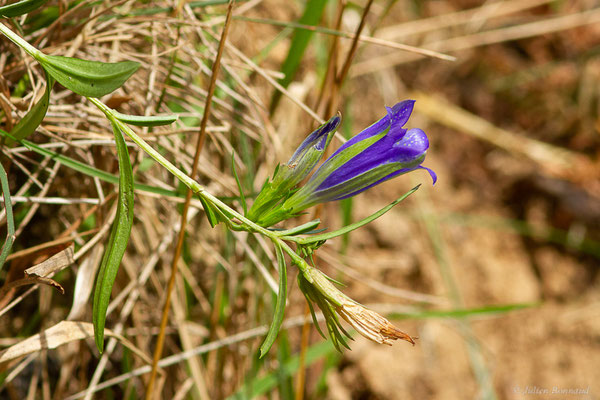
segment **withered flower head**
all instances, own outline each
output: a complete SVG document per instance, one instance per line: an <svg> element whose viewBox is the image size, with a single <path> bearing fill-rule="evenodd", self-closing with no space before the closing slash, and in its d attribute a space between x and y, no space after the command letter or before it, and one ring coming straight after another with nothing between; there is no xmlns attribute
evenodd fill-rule
<svg viewBox="0 0 600 400"><path fill-rule="evenodd" d="M385 318L379 314L361 305L350 298L336 288L328 277L317 269L307 265L298 276L299 287L307 299L316 326L318 327L312 304L316 304L323 312L328 331L334 345L339 349L340 344L348 348L342 333L347 337L351 338L341 325L338 316L340 316L360 334L366 338L380 344L392 345L394 340L401 339L409 342L414 345L415 343L412 337L398 329Z"/></svg>
<svg viewBox="0 0 600 400"><path fill-rule="evenodd" d="M359 333L363 336L377 343L382 344L392 345L394 340L401 339L409 342L414 345L415 343L412 337L398 329L385 318L381 315L353 301L349 301L341 306L335 308L338 314L355 329Z"/></svg>

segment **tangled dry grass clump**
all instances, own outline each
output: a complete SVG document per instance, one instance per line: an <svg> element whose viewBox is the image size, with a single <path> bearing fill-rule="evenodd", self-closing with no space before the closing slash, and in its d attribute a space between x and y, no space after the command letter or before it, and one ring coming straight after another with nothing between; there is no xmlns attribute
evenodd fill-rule
<svg viewBox="0 0 600 400"><path fill-rule="evenodd" d="M210 224L198 196L186 200L187 188L130 139L126 139L136 184L131 235L108 304L103 354L95 348L92 312L94 284L117 212L119 162L111 124L94 103L57 83L53 88L46 116L28 139L42 151L3 136L0 151L14 213L2 206L0 236L13 246L0 273L0 398L86 399L95 398L409 398L521 398L528 387L587 390L591 396L600 392L594 377L600 332L598 321L599 198L600 64L600 7L591 1L514 0L374 1L347 2L254 0L234 2L227 23L228 1L84 1L51 0L25 15L0 20L5 26L47 54L106 62L134 61L142 65L119 89L101 98L108 107L128 115L178 115L173 125L130 128L164 157L233 209L244 209L240 191L252 201L277 164L285 161L307 134L341 109L345 121L333 140L337 145L378 118L384 105L415 98L414 124L427 131L431 144L427 159L440 178L435 188L424 188L366 228L326 243L314 255L315 266L348 285L343 291L387 318L352 302L337 311L351 326L382 343L418 335L417 346L378 346L354 335L353 351L341 353L317 335L308 306L294 279L289 279L286 316L274 347L263 359L257 357L277 305L278 255L266 237ZM0 129L10 134L36 102L44 99L47 79L41 67L19 47L0 34ZM429 177L421 171L347 201L325 204L316 211L329 231L372 214ZM297 269L290 265L289 278L297 278ZM321 312L313 320L324 326ZM229 29L221 50L224 27ZM296 218L299 225L312 215Z"/></svg>

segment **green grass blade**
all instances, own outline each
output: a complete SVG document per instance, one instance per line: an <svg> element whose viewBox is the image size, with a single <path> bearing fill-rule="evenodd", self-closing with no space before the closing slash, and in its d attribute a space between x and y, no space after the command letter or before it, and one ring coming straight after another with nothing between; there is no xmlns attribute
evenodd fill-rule
<svg viewBox="0 0 600 400"><path fill-rule="evenodd" d="M312 236L298 240L298 243L303 244L308 244L315 243L333 238L345 234L361 227L369 223L383 215L396 205L415 192L421 186L418 185L390 204L368 217L335 231Z"/></svg>
<svg viewBox="0 0 600 400"><path fill-rule="evenodd" d="M144 16L162 14L172 14L176 7L171 6L169 7L153 7L143 8L139 7L133 8L127 12L115 14L107 14L99 17L99 21L105 21L117 17L122 18L138 16ZM193 1L187 2L186 6L193 10L197 8L203 8L211 6L228 4L229 0L206 0L202 1ZM250 0L237 0L236 3L243 3Z"/></svg>
<svg viewBox="0 0 600 400"><path fill-rule="evenodd" d="M95 289L93 303L93 321L96 346L102 354L104 343L104 330L106 314L114 282L129 239L133 222L133 208L134 204L133 183L133 174L126 143L120 130L113 124L114 137L116 141L120 175L119 180L119 189L116 219L113 224L108 244L100 266Z"/></svg>
<svg viewBox="0 0 600 400"><path fill-rule="evenodd" d="M285 88L291 83L295 76L306 49L314 32L309 30L296 30L293 35L288 53L281 68L281 72L285 73L285 77L281 79L279 83ZM321 18L327 0L308 0L303 14L298 23L302 25L317 25ZM275 91L270 106L271 114L277 106L282 94L280 91Z"/></svg>
<svg viewBox="0 0 600 400"><path fill-rule="evenodd" d="M321 223L320 219L316 219L290 229L277 231L276 229L271 229L278 232L276 233L281 236L292 236L302 234L309 234L310 232L314 232L316 227Z"/></svg>
<svg viewBox="0 0 600 400"><path fill-rule="evenodd" d="M264 341L260 347L259 358L263 358L272 346L279 332L284 316L285 306L287 298L287 274L286 265L282 248L277 242L273 242L276 250L279 274L279 287L273 320Z"/></svg>
<svg viewBox="0 0 600 400"><path fill-rule="evenodd" d="M1 186L4 202L4 206L6 211L7 227L7 234L5 242L2 247L2 250L0 254L0 270L1 270L7 257L11 250L15 235L15 231L14 220L12 209L12 204L10 194L10 190L8 182L7 175L1 163L0 164L0 180Z"/></svg>
<svg viewBox="0 0 600 400"><path fill-rule="evenodd" d="M60 56L43 55L39 55L37 59L47 71L51 75L61 84L65 87L80 95L88 97L100 97L112 92L118 88L139 68L140 64L136 62L128 61L113 63L107 63Z"/></svg>
<svg viewBox="0 0 600 400"><path fill-rule="evenodd" d="M19 16L30 12L40 7L49 0L23 0L18 2L0 7L0 17L6 17L10 18Z"/></svg>
<svg viewBox="0 0 600 400"><path fill-rule="evenodd" d="M502 314L523 309L536 307L540 305L540 303L518 303L514 304L496 305L465 309L439 310L421 310L413 312L399 313L392 313L388 314L389 318L400 319L418 319L441 318L465 318L483 316L489 316Z"/></svg>
<svg viewBox="0 0 600 400"><path fill-rule="evenodd" d="M115 184L119 184L119 177L99 169L92 167L68 157L57 153L39 146L26 140L17 141L30 150L42 155L52 158L65 166L89 176L94 177L107 182ZM134 182L134 189L163 196L182 197L175 190L169 190L149 185ZM12 135L0 130L0 135L4 136L10 139L16 139Z"/></svg>
<svg viewBox="0 0 600 400"><path fill-rule="evenodd" d="M231 166L233 174L237 184L240 195L240 200L243 210L243 214L247 216L247 205L242 185L238 176L237 171L235 167L235 157L233 153L232 154L232 166Z"/></svg>
<svg viewBox="0 0 600 400"><path fill-rule="evenodd" d="M24 139L33 133L41 123L47 112L49 104L51 91L55 81L53 77L47 73L46 74L47 82L45 92L43 96L17 124L10 133L18 140Z"/></svg>

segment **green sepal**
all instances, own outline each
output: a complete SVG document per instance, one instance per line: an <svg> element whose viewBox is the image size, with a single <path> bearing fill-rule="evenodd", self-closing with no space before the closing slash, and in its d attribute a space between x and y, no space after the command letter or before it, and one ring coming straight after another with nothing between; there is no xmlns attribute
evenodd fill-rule
<svg viewBox="0 0 600 400"><path fill-rule="evenodd" d="M311 303L314 302L324 315L325 322L329 336L333 344L337 351L342 352L341 346L345 347L350 350L350 348L346 341L345 336L352 340L352 338L349 334L343 327L331 302L308 281L302 273L298 275L298 286L305 296L311 310L311 315L313 316L313 320L320 334L325 337L318 324Z"/></svg>

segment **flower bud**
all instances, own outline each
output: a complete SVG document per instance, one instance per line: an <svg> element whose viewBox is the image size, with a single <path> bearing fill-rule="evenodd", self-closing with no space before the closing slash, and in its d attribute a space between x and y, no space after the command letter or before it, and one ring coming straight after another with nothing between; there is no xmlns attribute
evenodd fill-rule
<svg viewBox="0 0 600 400"><path fill-rule="evenodd" d="M290 188L295 186L303 180L313 169L320 160L333 135L341 121L341 114L338 112L335 116L318 128L307 137L297 149L288 162L286 163L284 168L280 168L273 181L280 181L285 182L285 188Z"/></svg>
<svg viewBox="0 0 600 400"><path fill-rule="evenodd" d="M265 184L248 213L248 218L254 221L260 221L261 215L274 209L274 207L288 197L289 190L293 188L305 178L306 178L320 160L326 148L330 142L341 120L341 116L338 112L338 114L322 125L308 136L297 149L288 162L284 165L278 168L271 182Z"/></svg>

